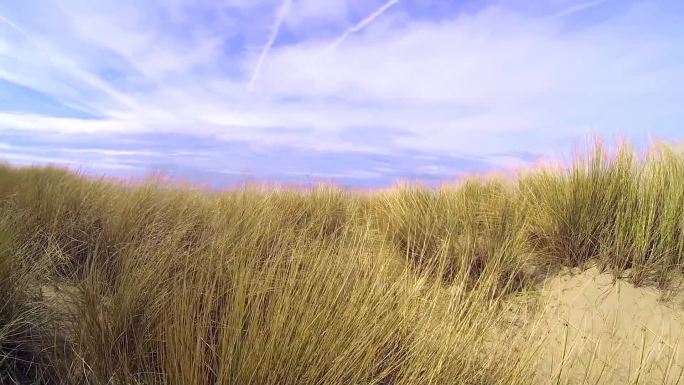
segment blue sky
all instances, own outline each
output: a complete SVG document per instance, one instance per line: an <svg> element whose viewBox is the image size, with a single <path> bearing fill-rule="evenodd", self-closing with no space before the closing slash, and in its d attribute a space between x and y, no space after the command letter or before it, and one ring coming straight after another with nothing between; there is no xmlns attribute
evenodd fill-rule
<svg viewBox="0 0 684 385"><path fill-rule="evenodd" d="M540 159L564 158L598 134L608 141L626 138L640 148L655 139L674 141L684 139L684 7L683 1L567 0L528 1L520 0L324 0L101 0L26 0L0 2L0 159L16 165L58 163L95 174L138 177L153 171L221 187L249 180L294 183L329 181L360 187L385 186L402 179L436 182L467 174L527 165Z"/></svg>

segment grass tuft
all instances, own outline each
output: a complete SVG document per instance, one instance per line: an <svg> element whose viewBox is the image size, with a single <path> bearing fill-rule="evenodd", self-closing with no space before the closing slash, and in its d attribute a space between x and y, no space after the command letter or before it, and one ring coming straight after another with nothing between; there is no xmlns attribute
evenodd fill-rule
<svg viewBox="0 0 684 385"><path fill-rule="evenodd" d="M634 283L667 287L684 265L684 154L663 146L640 159L627 146L612 155L599 146L568 169L546 168L510 179L470 178L456 185L430 189L410 186L364 195L326 186L308 190L268 189L251 186L217 194L152 180L135 186L88 179L55 168L0 169L0 383L33 384L316 384L526 384L534 373L535 343L524 328L510 328L524 317L509 306L511 298L533 289L538 281L555 268L583 266L590 261Z"/></svg>

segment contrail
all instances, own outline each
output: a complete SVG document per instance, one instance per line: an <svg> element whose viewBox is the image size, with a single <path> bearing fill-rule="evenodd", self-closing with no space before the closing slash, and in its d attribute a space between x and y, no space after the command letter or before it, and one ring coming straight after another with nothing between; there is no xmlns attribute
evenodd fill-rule
<svg viewBox="0 0 684 385"><path fill-rule="evenodd" d="M0 23L4 23L16 31L25 36L28 36L26 32L24 31L10 20L5 17L1 15L0 16Z"/></svg>
<svg viewBox="0 0 684 385"><path fill-rule="evenodd" d="M274 23L271 30L271 33L267 42L263 48L259 56L251 78L248 89L249 91L253 90L255 83L259 75L263 63L276 39L280 29L281 25L285 18L291 4L292 0L284 0L278 9Z"/></svg>
<svg viewBox="0 0 684 385"><path fill-rule="evenodd" d="M355 25L348 29L331 44L328 48L335 48L338 46L352 34L359 31L367 26L387 10L394 5L400 1L398 0L390 0L375 11Z"/></svg>
<svg viewBox="0 0 684 385"><path fill-rule="evenodd" d="M594 0L575 5L567 8L563 10L548 17L548 18L552 19L556 19L590 8L597 6L605 2L607 0Z"/></svg>

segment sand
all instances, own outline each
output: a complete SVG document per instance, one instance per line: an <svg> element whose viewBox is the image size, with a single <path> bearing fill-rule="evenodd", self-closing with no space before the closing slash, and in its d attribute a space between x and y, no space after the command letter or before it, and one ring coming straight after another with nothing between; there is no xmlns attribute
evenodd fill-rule
<svg viewBox="0 0 684 385"><path fill-rule="evenodd" d="M530 380L530 384L679 384L684 385L684 291L669 293L650 287L636 287L623 280L614 280L610 274L600 272L595 267L582 271L566 271L547 279L535 293L533 298L523 295L511 303L516 322L504 322L504 328L496 331L492 343L507 343L516 351L526 342L539 351L532 355L536 368L536 378ZM41 291L55 313L67 317L74 309L71 300L79 294L75 288L46 286Z"/></svg>
<svg viewBox="0 0 684 385"><path fill-rule="evenodd" d="M667 299L663 301L664 292L655 288L637 287L623 280L614 281L611 275L599 272L595 267L572 275L566 272L547 280L541 290L542 310L537 319L536 330L539 338L545 338L539 353L536 384L684 384L684 294L680 291L669 294Z"/></svg>

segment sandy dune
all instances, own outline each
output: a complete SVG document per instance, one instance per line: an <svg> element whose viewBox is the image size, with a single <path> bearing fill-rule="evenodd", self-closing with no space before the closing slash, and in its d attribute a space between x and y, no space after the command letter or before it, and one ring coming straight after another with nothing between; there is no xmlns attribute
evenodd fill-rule
<svg viewBox="0 0 684 385"><path fill-rule="evenodd" d="M542 290L543 311L537 326L540 337L548 338L540 350L538 368L538 383L548 383L551 377L553 384L684 384L684 295L680 292L671 294L668 299L663 299L663 292L653 288L637 288L629 283L619 280L615 282L609 274L602 274L595 267L583 272L574 274L564 273L548 280Z"/></svg>

